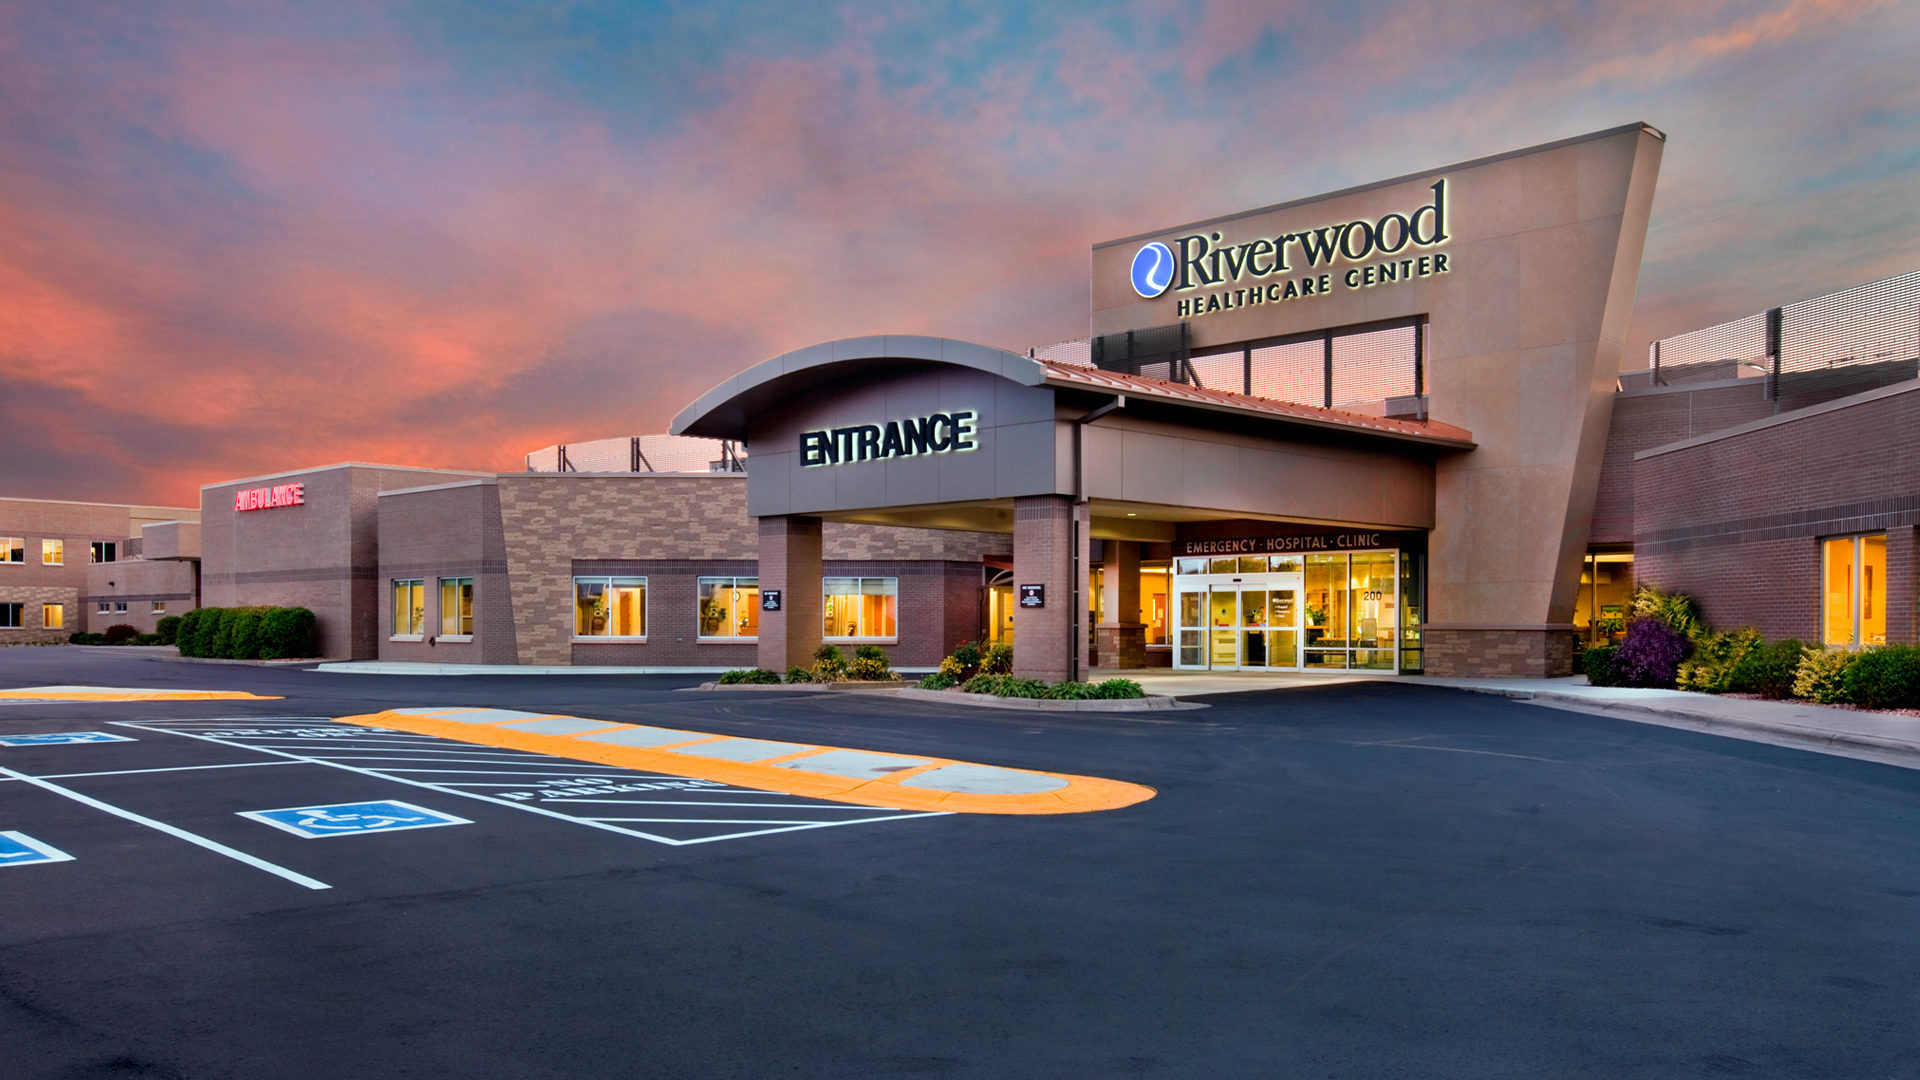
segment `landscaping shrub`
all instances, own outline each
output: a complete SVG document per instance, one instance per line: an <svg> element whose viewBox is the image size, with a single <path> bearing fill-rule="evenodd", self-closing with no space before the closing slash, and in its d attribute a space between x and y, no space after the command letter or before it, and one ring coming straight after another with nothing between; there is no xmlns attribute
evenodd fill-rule
<svg viewBox="0 0 1920 1080"><path fill-rule="evenodd" d="M1920 647L1905 645L1887 645L1856 654L1856 658L1843 672L1841 679L1849 700L1854 704L1871 709L1895 709L1920 707Z"/></svg>
<svg viewBox="0 0 1920 1080"><path fill-rule="evenodd" d="M91 632L82 634L80 640L76 643L91 646L100 646L106 644L104 634Z"/></svg>
<svg viewBox="0 0 1920 1080"><path fill-rule="evenodd" d="M815 662L811 671L812 681L821 682L837 681L845 675L847 664L846 658L837 646L823 643L816 651L814 655Z"/></svg>
<svg viewBox="0 0 1920 1080"><path fill-rule="evenodd" d="M102 636L107 645L118 645L131 642L139 636L138 628L128 624L115 624L107 628Z"/></svg>
<svg viewBox="0 0 1920 1080"><path fill-rule="evenodd" d="M980 658L979 668L981 672L989 674L1006 674L1011 672L1013 657L1013 648L1009 643L996 643L985 647Z"/></svg>
<svg viewBox="0 0 1920 1080"><path fill-rule="evenodd" d="M182 616L169 615L161 617L156 624L156 636L159 644L168 645L176 644L179 627L182 621Z"/></svg>
<svg viewBox="0 0 1920 1080"><path fill-rule="evenodd" d="M956 656L951 655L944 658L939 665L938 674L950 678L956 683L963 680L966 675L966 669Z"/></svg>
<svg viewBox="0 0 1920 1080"><path fill-rule="evenodd" d="M151 646L164 644L159 634L143 634L138 637L134 644L142 646Z"/></svg>
<svg viewBox="0 0 1920 1080"><path fill-rule="evenodd" d="M787 671L785 681L790 684L813 682L811 673L807 668L797 665L792 665Z"/></svg>
<svg viewBox="0 0 1920 1080"><path fill-rule="evenodd" d="M854 680L867 681L888 681L894 678L885 650L876 645L868 644L857 647L855 657L847 667L847 677Z"/></svg>
<svg viewBox="0 0 1920 1080"><path fill-rule="evenodd" d="M782 680L778 673L764 669L757 668L728 670L722 673L717 680L720 685L750 684L754 685L779 684Z"/></svg>
<svg viewBox="0 0 1920 1080"><path fill-rule="evenodd" d="M972 641L964 641L957 645L951 657L961 668L976 668L980 665L982 654L981 646L977 643Z"/></svg>
<svg viewBox="0 0 1920 1080"><path fill-rule="evenodd" d="M83 644L87 634L82 631L75 631L69 634L68 643L76 645Z"/></svg>
<svg viewBox="0 0 1920 1080"><path fill-rule="evenodd" d="M1582 668L1592 686L1615 686L1621 684L1615 665L1615 661L1618 651L1618 646L1606 645L1592 647L1585 650L1582 656Z"/></svg>
<svg viewBox="0 0 1920 1080"><path fill-rule="evenodd" d="M1622 685L1640 687L1675 688L1679 663L1687 657L1692 645L1683 634L1658 617L1641 617L1630 621L1626 635L1614 659L1614 666Z"/></svg>
<svg viewBox="0 0 1920 1080"><path fill-rule="evenodd" d="M1823 704L1842 704L1851 702L1844 679L1846 671L1860 655L1844 649L1805 649L1799 664L1793 686L1795 696Z"/></svg>
<svg viewBox="0 0 1920 1080"><path fill-rule="evenodd" d="M984 672L976 675L961 686L962 692L984 694L1007 698L1042 698L1049 687L1039 680L1015 677L1009 674Z"/></svg>
<svg viewBox="0 0 1920 1080"><path fill-rule="evenodd" d="M1793 696L1795 679L1805 646L1795 638L1761 645L1747 652L1735 665L1730 678L1729 691L1736 693L1756 694L1771 699L1785 699Z"/></svg>
<svg viewBox="0 0 1920 1080"><path fill-rule="evenodd" d="M1055 683L1048 687L1042 696L1046 699L1055 700L1091 700L1097 698L1097 688L1094 684L1069 680Z"/></svg>
<svg viewBox="0 0 1920 1080"><path fill-rule="evenodd" d="M1640 586L1632 595L1630 611L1634 619L1653 618L1658 619L1687 639L1698 638L1708 631L1700 616L1697 606L1691 597L1677 593L1665 593L1648 586ZM1631 620L1627 629L1631 635Z"/></svg>
<svg viewBox="0 0 1920 1080"><path fill-rule="evenodd" d="M1695 640L1693 654L1678 667L1677 684L1680 689L1717 694L1731 690L1733 672L1740 660L1762 643L1759 633L1750 627L1730 632L1707 632Z"/></svg>
<svg viewBox="0 0 1920 1080"><path fill-rule="evenodd" d="M944 663L943 669L924 677L916 684L918 688L930 690L946 690L958 685L959 681L956 675L950 674L944 670Z"/></svg>
<svg viewBox="0 0 1920 1080"><path fill-rule="evenodd" d="M249 607L234 609L231 618L231 642L227 657L240 659L259 659L263 643L264 617L269 608Z"/></svg>
<svg viewBox="0 0 1920 1080"><path fill-rule="evenodd" d="M226 658L232 657L234 627L237 620L236 609L218 608L212 610L210 617L211 628L206 637L207 657Z"/></svg>
<svg viewBox="0 0 1920 1080"><path fill-rule="evenodd" d="M1136 699L1144 698L1146 695L1143 687L1136 681L1124 678L1117 677L1105 680L1095 686L1095 698L1113 700Z"/></svg>
<svg viewBox="0 0 1920 1080"><path fill-rule="evenodd" d="M287 659L313 657L318 653L318 619L310 610L302 607L263 608L257 657L261 659Z"/></svg>

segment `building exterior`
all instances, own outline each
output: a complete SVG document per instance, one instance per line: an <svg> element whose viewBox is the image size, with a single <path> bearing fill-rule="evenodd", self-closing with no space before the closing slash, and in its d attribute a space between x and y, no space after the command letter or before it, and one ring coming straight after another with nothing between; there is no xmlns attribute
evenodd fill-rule
<svg viewBox="0 0 1920 1080"><path fill-rule="evenodd" d="M194 607L196 566L190 555L180 556L176 538L193 533L199 510L191 508L0 498L0 643L65 642L74 632L103 632L108 626L127 623L143 633L151 632L158 618ZM173 549L156 545L153 558L142 558L143 535L150 529L156 537L175 538Z"/></svg>
<svg viewBox="0 0 1920 1080"><path fill-rule="evenodd" d="M22 561L42 536L121 542L119 559L60 580L18 577L22 624L57 608L62 628L162 602L207 605L303 605L316 611L327 657L473 664L614 665L681 671L808 664L820 643L880 646L900 668L931 667L961 639L1013 642L1016 673L1051 680L1133 667L1546 676L1570 672L1578 646L1622 632L1636 582L1694 593L1712 623L1854 647L1920 637L1920 463L1904 435L1920 417L1920 272L1655 343L1646 370L1622 371L1625 337L1664 135L1637 124L1093 246L1090 338L1020 353L932 336L865 336L804 347L744 369L681 410L668 434L557 444L529 453L520 474L348 464L206 485L199 512L113 507L120 519L15 527Z"/></svg>

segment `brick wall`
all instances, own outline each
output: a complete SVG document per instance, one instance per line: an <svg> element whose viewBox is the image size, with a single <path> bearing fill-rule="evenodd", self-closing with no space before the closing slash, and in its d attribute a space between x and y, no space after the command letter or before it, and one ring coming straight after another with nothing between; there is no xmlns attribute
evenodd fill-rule
<svg viewBox="0 0 1920 1080"><path fill-rule="evenodd" d="M1678 387L1622 392L1615 397L1597 491L1589 543L1599 545L1632 543L1634 524L1633 463L1634 453L1771 416L1773 404L1763 396L1764 380L1750 378L1731 385L1712 385L1698 388Z"/></svg>
<svg viewBox="0 0 1920 1080"><path fill-rule="evenodd" d="M378 588L384 593L377 605L380 630L378 654L383 660L459 663L514 664L514 623L496 481L489 478L421 491L409 491L381 496L378 503ZM418 579L424 583L426 627L421 641L394 640L391 583L397 579ZM472 578L474 587L472 640L443 634L440 583L441 578Z"/></svg>
<svg viewBox="0 0 1920 1080"><path fill-rule="evenodd" d="M70 587L54 585L14 585L0 591L0 602L21 604L21 628L0 628L0 645L40 643L65 643L70 634L81 628L80 613L81 591ZM43 624L44 604L62 604L63 627L49 629Z"/></svg>
<svg viewBox="0 0 1920 1080"><path fill-rule="evenodd" d="M1014 674L1051 682L1068 678L1078 643L1070 629L1074 626L1072 515L1072 500L1063 496L1035 496L1015 499L1014 572L1016 593ZM1045 586L1045 606L1041 608L1018 606L1018 586L1037 583Z"/></svg>
<svg viewBox="0 0 1920 1080"><path fill-rule="evenodd" d="M1914 641L1917 623L1913 527L1920 524L1920 443L1909 436L1920 424L1920 386L1904 384L1829 403L1742 431L1641 458L1634 465L1636 579L1642 583L1693 594L1710 624L1726 628L1751 624L1767 636L1817 640L1820 632L1820 537L1885 531L1889 538L1889 640Z"/></svg>
<svg viewBox="0 0 1920 1080"><path fill-rule="evenodd" d="M131 596L127 618L110 614L104 624L92 615L94 606L89 583L91 546L95 541L115 544L116 562L101 566L117 566L128 557L127 544L145 522L198 518L198 510L191 508L0 498L0 536L23 540L23 562L0 562L0 601L24 604L34 640L65 640L73 631L103 630L114 621L143 626L133 615ZM64 627L54 632L40 629L40 604L49 602L64 603ZM47 566L41 558L45 540L61 541L61 563ZM5 631L0 640L25 640L29 635L22 631ZM73 596L67 600L48 599L69 593Z"/></svg>
<svg viewBox="0 0 1920 1080"><path fill-rule="evenodd" d="M197 562L186 560L136 560L97 564L89 567L87 595L83 604L86 630L102 633L109 626L119 624L132 625L143 634L155 632L158 620L169 615L177 616L194 609ZM158 612L152 610L156 602L164 604L166 610ZM103 602L109 605L109 611L101 614L99 607ZM128 605L125 613L114 610L121 603ZM78 629L69 614L69 629Z"/></svg>
<svg viewBox="0 0 1920 1080"><path fill-rule="evenodd" d="M1477 628L1441 628L1430 626L1423 630L1424 674L1439 677L1515 677L1548 678L1572 674L1575 633L1569 630Z"/></svg>

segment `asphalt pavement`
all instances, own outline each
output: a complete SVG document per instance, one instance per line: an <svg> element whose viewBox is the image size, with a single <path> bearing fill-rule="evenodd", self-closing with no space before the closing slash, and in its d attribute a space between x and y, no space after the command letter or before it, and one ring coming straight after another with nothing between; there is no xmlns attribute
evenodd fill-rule
<svg viewBox="0 0 1920 1080"><path fill-rule="evenodd" d="M13 1077L1455 1077L1919 1077L1920 772L1406 682L1349 683L1206 697L1207 710L1125 714L997 712L872 695L690 694L696 676L373 676L169 662L122 649L0 648L0 688L59 685L245 690L274 700L0 704L0 736L100 734L0 748L0 837L26 838L0 866L0 1076ZM899 812L333 721L329 718L421 707L498 709L1124 781L1156 792L1120 809L1046 815Z"/></svg>

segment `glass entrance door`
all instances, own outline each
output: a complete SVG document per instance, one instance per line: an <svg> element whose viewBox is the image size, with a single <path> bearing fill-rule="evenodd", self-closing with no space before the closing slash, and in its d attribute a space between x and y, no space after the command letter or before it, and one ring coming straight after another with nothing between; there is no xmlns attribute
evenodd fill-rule
<svg viewBox="0 0 1920 1080"><path fill-rule="evenodd" d="M1300 665L1300 609L1301 579L1298 573L1267 574L1250 580L1183 581L1177 586L1178 642L1175 667L1187 669L1240 670L1297 669Z"/></svg>

